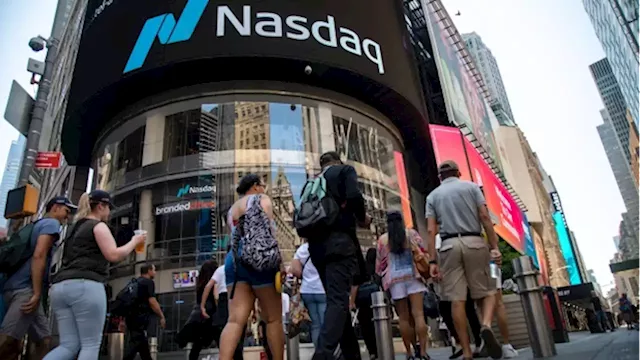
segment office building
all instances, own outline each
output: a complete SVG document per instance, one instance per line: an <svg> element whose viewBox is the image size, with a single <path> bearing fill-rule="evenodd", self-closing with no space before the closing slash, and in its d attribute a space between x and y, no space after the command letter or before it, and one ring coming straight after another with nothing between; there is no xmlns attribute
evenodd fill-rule
<svg viewBox="0 0 640 360"><path fill-rule="evenodd" d="M168 318L165 333L175 333L184 325L195 297L190 275L208 258L223 261L231 232L227 215L236 198L237 180L249 173L259 174L273 203L276 236L287 262L301 241L292 225L294 206L306 181L318 172L321 153L333 150L358 171L360 184L374 225L357 233L362 245L370 245L386 229L385 210L400 209L409 221L420 217L427 191L437 184L431 153L423 151L429 140L424 130L427 123L415 56L402 45L407 35L401 3L389 1L344 6L342 1L330 0L311 6L279 3L280 12L325 20L329 13L337 21L365 16L386 24L360 23L352 31L369 37L365 44L373 52L375 41L385 52L384 62L326 45L321 40L295 41L285 36L265 40L259 35L237 38L237 23L223 22L228 36L216 36L211 32L224 6L208 2L191 37L175 44L154 41L147 56L130 55L147 18L159 13L177 13L171 2L159 2L150 8L141 8L124 1L85 22L59 140L67 162L79 169L95 169L93 183L110 192L116 206L110 220L118 242L126 241L137 226L148 231L145 251L111 267L109 283L115 295L145 261L157 265L156 295ZM172 336L159 337L159 352L178 350ZM235 16L242 16L235 7L229 6ZM121 34L114 42L113 31ZM372 80L380 86L370 87Z"/></svg>
<svg viewBox="0 0 640 360"><path fill-rule="evenodd" d="M584 7L590 18L596 34L599 39L607 58L610 62L611 71L620 87L621 94L630 110L634 123L638 126L639 117L638 92L639 74L638 29L638 1L632 0L583 0Z"/></svg>
<svg viewBox="0 0 640 360"><path fill-rule="evenodd" d="M462 35L469 53L472 57L477 68L480 73L489 92L490 100L490 104L500 121L501 125L510 125L515 123L508 97L496 59L489 48L485 45L480 36L476 32Z"/></svg>
<svg viewBox="0 0 640 360"><path fill-rule="evenodd" d="M15 188L17 183L24 152L26 143L26 138L20 134L17 140L12 141L7 158L5 167L1 182L0 183L0 209L2 212L0 215L0 228L8 229L8 220L4 218L4 213L6 205L8 191Z"/></svg>
<svg viewBox="0 0 640 360"><path fill-rule="evenodd" d="M601 110L601 115L603 119L604 123L598 126L597 129L610 165L612 171L627 211L628 220L628 225L632 225L635 229L635 235L632 235L636 242L638 241L639 212L638 208L639 204L639 193L628 161L623 154L628 153L620 142L610 116L606 110Z"/></svg>

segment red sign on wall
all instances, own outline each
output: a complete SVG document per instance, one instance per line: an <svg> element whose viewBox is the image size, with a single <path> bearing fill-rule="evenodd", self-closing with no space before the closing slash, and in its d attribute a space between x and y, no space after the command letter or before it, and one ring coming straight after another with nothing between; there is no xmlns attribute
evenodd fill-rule
<svg viewBox="0 0 640 360"><path fill-rule="evenodd" d="M61 157L61 152L38 152L37 157L35 161L35 167L38 169L57 169L60 167Z"/></svg>

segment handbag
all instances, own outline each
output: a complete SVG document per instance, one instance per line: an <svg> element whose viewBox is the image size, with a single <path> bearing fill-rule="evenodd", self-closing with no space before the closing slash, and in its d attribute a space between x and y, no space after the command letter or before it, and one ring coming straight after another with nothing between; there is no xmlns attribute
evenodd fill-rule
<svg viewBox="0 0 640 360"><path fill-rule="evenodd" d="M413 241L411 241L411 249L414 263L420 275L426 282L430 277L430 270L428 258L428 255L424 253L420 247Z"/></svg>
<svg viewBox="0 0 640 360"><path fill-rule="evenodd" d="M290 318L287 327L287 335L290 339L298 335L302 329L311 324L310 316L301 298L301 295L299 290L300 286L299 285L300 283L297 279L292 286L289 308L289 314Z"/></svg>
<svg viewBox="0 0 640 360"><path fill-rule="evenodd" d="M424 293L423 300L423 308L424 314L426 318L436 319L440 316L439 309L439 303L440 299L433 289L429 285Z"/></svg>

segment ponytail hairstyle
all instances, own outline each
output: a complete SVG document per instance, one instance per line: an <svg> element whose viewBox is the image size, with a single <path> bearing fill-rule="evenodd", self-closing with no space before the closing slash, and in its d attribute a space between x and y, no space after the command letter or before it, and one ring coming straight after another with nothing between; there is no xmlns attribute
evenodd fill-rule
<svg viewBox="0 0 640 360"><path fill-rule="evenodd" d="M78 208L75 216L75 220L76 222L88 216L91 212L91 206L90 202L89 195L88 193L84 193L80 198L78 204Z"/></svg>
<svg viewBox="0 0 640 360"><path fill-rule="evenodd" d="M406 231L404 222L401 213L397 211L389 211L387 214L387 222L388 244L389 244L391 253L397 254L401 254L405 251L406 247Z"/></svg>

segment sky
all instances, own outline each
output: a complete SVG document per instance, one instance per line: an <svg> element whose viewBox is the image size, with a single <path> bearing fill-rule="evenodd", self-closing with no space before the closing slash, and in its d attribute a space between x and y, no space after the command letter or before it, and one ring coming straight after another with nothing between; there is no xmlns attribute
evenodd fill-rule
<svg viewBox="0 0 640 360"><path fill-rule="evenodd" d="M606 57L580 0L442 0L460 33L476 32L496 57L516 121L525 134L532 148L538 155L545 169L553 179L561 199L568 225L574 232L587 269L593 269L600 285L608 289L613 278L607 265L615 252L612 238L617 234L621 215L625 208L596 128L602 121L599 112L604 106L587 66ZM459 10L461 16L454 16Z"/></svg>
<svg viewBox="0 0 640 360"><path fill-rule="evenodd" d="M33 58L44 62L46 50L35 54L28 45L30 38L40 35L46 38L50 34L57 1L53 0L0 0L0 131L0 169L4 169L11 142L19 137L19 132L6 122L4 115L12 81L17 80L23 88L34 97L37 87L30 84L31 75L26 69L28 59Z"/></svg>
<svg viewBox="0 0 640 360"><path fill-rule="evenodd" d="M476 31L491 49L498 62L516 120L554 181L561 197L569 226L575 233L587 267L594 270L600 284L604 287L613 280L607 265L615 251L612 238L616 234L624 206L595 126L602 123L599 112L603 105L587 67L605 56L580 0L443 0L451 15L460 10L461 16L452 16L461 33ZM0 0L0 114L4 115L4 111L12 80L15 79L34 96L36 88L29 84L30 76L26 69L28 57L44 60L44 51L35 54L28 46L29 39L39 34L47 37L50 32L56 5L56 0ZM10 143L19 134L4 121L0 119L0 169L4 168Z"/></svg>

